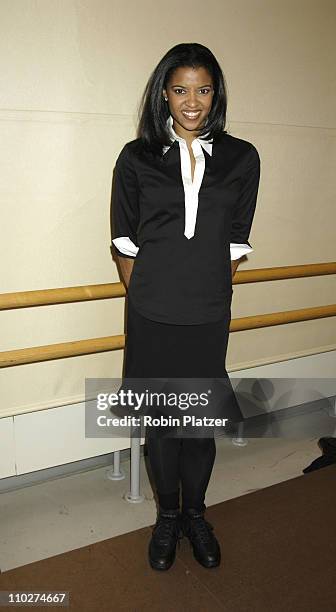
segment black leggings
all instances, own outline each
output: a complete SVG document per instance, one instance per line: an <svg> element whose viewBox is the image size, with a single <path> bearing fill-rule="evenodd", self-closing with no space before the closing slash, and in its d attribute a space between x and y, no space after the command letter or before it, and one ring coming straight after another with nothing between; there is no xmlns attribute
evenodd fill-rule
<svg viewBox="0 0 336 612"><path fill-rule="evenodd" d="M179 486L180 480L182 487L182 509L193 508L200 510L204 508L205 495L210 478L216 455L216 447L214 438L163 438L147 437L147 443L148 455L155 483L160 507L166 509L171 509L179 507Z"/></svg>

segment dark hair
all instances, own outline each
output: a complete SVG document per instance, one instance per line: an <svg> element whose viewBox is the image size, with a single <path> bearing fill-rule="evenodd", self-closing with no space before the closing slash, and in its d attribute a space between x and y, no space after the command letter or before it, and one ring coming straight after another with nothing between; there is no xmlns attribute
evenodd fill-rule
<svg viewBox="0 0 336 612"><path fill-rule="evenodd" d="M170 113L168 105L163 96L163 91L166 87L173 72L180 67L190 67L195 68L204 67L212 76L214 91L212 105L206 125L199 133L199 138L208 133L208 138L213 138L225 131L227 103L227 91L224 77L220 66L212 52L206 47L197 43L181 43L170 49L162 58L152 73L148 81L140 103L139 116L138 135L146 149L150 150L154 153L159 153L164 145L169 145L170 141L166 123Z"/></svg>

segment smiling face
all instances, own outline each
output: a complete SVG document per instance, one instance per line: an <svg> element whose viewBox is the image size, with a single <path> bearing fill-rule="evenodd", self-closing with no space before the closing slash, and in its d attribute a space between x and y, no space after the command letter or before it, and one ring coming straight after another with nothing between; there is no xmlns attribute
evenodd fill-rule
<svg viewBox="0 0 336 612"><path fill-rule="evenodd" d="M198 130L202 128L208 116L211 109L213 97L213 81L211 75L204 67L194 68L186 66L177 68L173 73L168 81L166 89L163 90L163 96L168 98L168 102L170 113L173 118L173 128L177 134L189 142L197 137Z"/></svg>

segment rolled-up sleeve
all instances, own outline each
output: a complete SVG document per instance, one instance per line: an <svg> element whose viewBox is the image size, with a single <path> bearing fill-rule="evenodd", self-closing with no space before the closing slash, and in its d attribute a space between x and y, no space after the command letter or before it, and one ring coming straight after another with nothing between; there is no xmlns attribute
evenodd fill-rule
<svg viewBox="0 0 336 612"><path fill-rule="evenodd" d="M237 259L244 255L253 251L253 248L248 240L255 212L260 178L260 157L255 147L251 143L251 146L243 175L241 181L241 188L239 197L234 209L232 223L230 239L230 245L231 259Z"/></svg>
<svg viewBox="0 0 336 612"><path fill-rule="evenodd" d="M131 157L127 145L125 145L118 158L116 164L113 179L111 201L111 211L110 215L111 225L111 251L115 248L117 255L123 257L135 258L139 249L137 242L137 230L139 219L138 186L136 174L133 166Z"/></svg>

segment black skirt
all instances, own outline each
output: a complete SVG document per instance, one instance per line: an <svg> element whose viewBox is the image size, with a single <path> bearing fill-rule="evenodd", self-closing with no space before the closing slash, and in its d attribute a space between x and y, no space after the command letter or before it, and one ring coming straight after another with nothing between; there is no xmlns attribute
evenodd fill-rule
<svg viewBox="0 0 336 612"><path fill-rule="evenodd" d="M145 318L137 311L128 297L126 352L125 358L124 377L131 379L142 379L147 385L149 380L155 379L155 384L160 379L169 380L171 384L170 389L182 391L196 392L202 389L211 390L211 406L208 411L208 416L228 418L228 423L237 423L244 420L227 373L225 364L229 335L232 295L228 295L225 311L225 317L218 321L205 324L181 325L162 323ZM151 388L157 390L159 387L152 384ZM192 412L197 416L197 408Z"/></svg>
<svg viewBox="0 0 336 612"><path fill-rule="evenodd" d="M231 316L231 306L232 296L228 295L225 317L218 321L205 324L181 325L170 324L153 321L142 316L134 307L130 299L128 299L127 332L125 371L125 377L221 377L225 375L225 363L228 341Z"/></svg>

